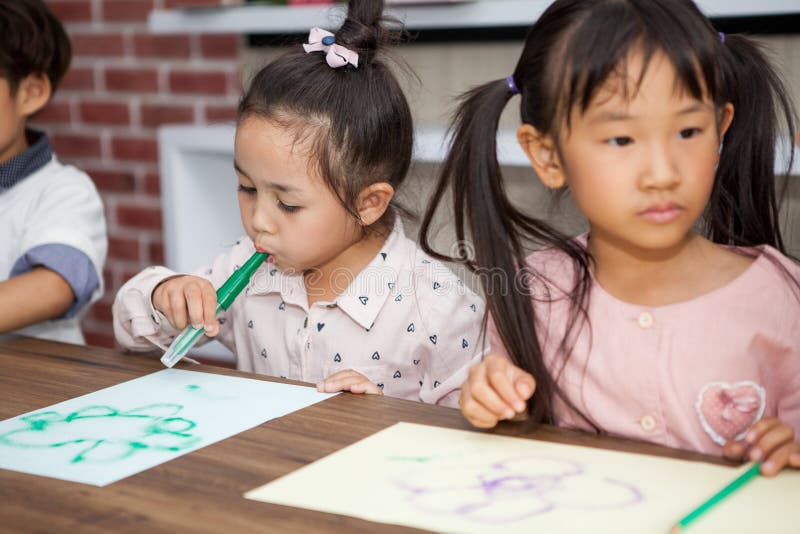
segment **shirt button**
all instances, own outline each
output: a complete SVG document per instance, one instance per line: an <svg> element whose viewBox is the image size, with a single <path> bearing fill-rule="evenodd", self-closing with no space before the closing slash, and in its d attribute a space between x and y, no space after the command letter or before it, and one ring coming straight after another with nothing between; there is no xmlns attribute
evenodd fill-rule
<svg viewBox="0 0 800 534"><path fill-rule="evenodd" d="M650 415L646 415L641 418L640 422L641 428L647 432L652 432L656 426L656 422L654 418Z"/></svg>
<svg viewBox="0 0 800 534"><path fill-rule="evenodd" d="M654 320L653 315L648 312L643 312L638 316L637 321L638 324L641 328L646 329L650 328L654 324Z"/></svg>

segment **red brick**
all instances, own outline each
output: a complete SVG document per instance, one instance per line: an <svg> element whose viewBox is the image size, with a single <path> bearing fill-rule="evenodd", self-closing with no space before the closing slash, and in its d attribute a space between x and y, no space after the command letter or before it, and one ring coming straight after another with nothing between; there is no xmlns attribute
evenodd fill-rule
<svg viewBox="0 0 800 534"><path fill-rule="evenodd" d="M238 58L241 38L237 35L225 34L218 34L214 35L200 35L200 47L202 56L209 58L228 58L233 59Z"/></svg>
<svg viewBox="0 0 800 534"><path fill-rule="evenodd" d="M120 56L124 55L124 47L122 35L115 33L80 33L72 32L70 35L74 56L84 56L101 57Z"/></svg>
<svg viewBox="0 0 800 534"><path fill-rule="evenodd" d="M88 169L84 169L90 176L98 189L102 191L113 192L128 192L133 193L135 190L135 181L132 172L102 170Z"/></svg>
<svg viewBox="0 0 800 534"><path fill-rule="evenodd" d="M146 104L141 106L141 125L145 127L157 127L163 124L179 124L192 123L194 119L194 111L193 107L161 104Z"/></svg>
<svg viewBox="0 0 800 534"><path fill-rule="evenodd" d="M145 193L155 196L160 196L160 175L157 173L148 173L145 177Z"/></svg>
<svg viewBox="0 0 800 534"><path fill-rule="evenodd" d="M59 89L74 90L94 90L95 86L94 81L94 73L92 68L71 68L66 74L59 85Z"/></svg>
<svg viewBox="0 0 800 534"><path fill-rule="evenodd" d="M138 34L134 36L134 50L136 55L142 57L171 58L189 58L191 54L190 38L186 35L162 35Z"/></svg>
<svg viewBox="0 0 800 534"><path fill-rule="evenodd" d="M140 256L139 250L140 248L138 239L129 239L109 237L108 242L108 256L109 258L138 261Z"/></svg>
<svg viewBox="0 0 800 534"><path fill-rule="evenodd" d="M113 319L112 306L111 302L98 301L93 304L88 313L89 316L93 319L100 322L111 322Z"/></svg>
<svg viewBox="0 0 800 534"><path fill-rule="evenodd" d="M206 106L205 115L207 122L226 122L235 121L237 116L237 107L233 105L228 106Z"/></svg>
<svg viewBox="0 0 800 534"><path fill-rule="evenodd" d="M86 22L91 21L92 17L91 6L91 0L50 0L46 3L51 10L61 22Z"/></svg>
<svg viewBox="0 0 800 534"><path fill-rule="evenodd" d="M83 332L87 345L109 348L115 348L115 339L112 333L113 331L113 325L109 322L106 327L101 330L95 330L84 327Z"/></svg>
<svg viewBox="0 0 800 534"><path fill-rule="evenodd" d="M55 151L60 156L83 157L101 157L101 145L99 137L90 135L68 134L55 134L51 136L51 141Z"/></svg>
<svg viewBox="0 0 800 534"><path fill-rule="evenodd" d="M89 124L122 125L128 125L130 122L130 111L127 103L95 101L83 101L80 105L80 116L82 121Z"/></svg>
<svg viewBox="0 0 800 534"><path fill-rule="evenodd" d="M174 71L169 74L169 87L171 92L176 93L199 94L208 94L215 95L226 94L228 86L228 78L226 73L217 71Z"/></svg>
<svg viewBox="0 0 800 534"><path fill-rule="evenodd" d="M144 137L133 137L117 136L112 139L112 154L115 159L156 162L158 161L158 145L155 138Z"/></svg>
<svg viewBox="0 0 800 534"><path fill-rule="evenodd" d="M103 13L103 19L107 21L118 22L145 22L150 12L154 7L152 0L104 0L102 5Z"/></svg>
<svg viewBox="0 0 800 534"><path fill-rule="evenodd" d="M120 225L125 226L146 229L160 230L162 226L162 214L160 209L156 208L126 205L119 205L117 208L117 220Z"/></svg>
<svg viewBox="0 0 800 534"><path fill-rule="evenodd" d="M32 120L37 123L58 123L62 124L72 122L71 104L66 101L50 101L44 109L37 113L32 118Z"/></svg>
<svg viewBox="0 0 800 534"><path fill-rule="evenodd" d="M168 9L184 7L198 7L202 6L206 7L213 6L217 6L222 4L222 0L165 0L165 4L164 7Z"/></svg>
<svg viewBox="0 0 800 534"><path fill-rule="evenodd" d="M121 68L108 68L105 73L105 83L107 88L112 91L154 92L158 92L158 73L155 69Z"/></svg>
<svg viewBox="0 0 800 534"><path fill-rule="evenodd" d="M112 288L116 288L114 282L114 273L110 268L106 267L103 271L103 276L105 289L107 294Z"/></svg>
<svg viewBox="0 0 800 534"><path fill-rule="evenodd" d="M150 264L157 265L164 265L164 252L163 243L159 241L150 243L149 250Z"/></svg>

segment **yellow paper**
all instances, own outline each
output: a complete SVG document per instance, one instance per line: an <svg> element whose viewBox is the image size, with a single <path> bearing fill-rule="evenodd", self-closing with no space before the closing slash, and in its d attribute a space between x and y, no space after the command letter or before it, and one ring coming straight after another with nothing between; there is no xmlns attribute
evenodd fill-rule
<svg viewBox="0 0 800 534"><path fill-rule="evenodd" d="M245 494L249 499L357 517L373 521L446 532L615 533L666 533L670 526L741 473L742 469L648 456L405 423L399 423L290 474ZM800 497L800 472L787 470L773 479L758 477L695 522L688 533L797 532Z"/></svg>

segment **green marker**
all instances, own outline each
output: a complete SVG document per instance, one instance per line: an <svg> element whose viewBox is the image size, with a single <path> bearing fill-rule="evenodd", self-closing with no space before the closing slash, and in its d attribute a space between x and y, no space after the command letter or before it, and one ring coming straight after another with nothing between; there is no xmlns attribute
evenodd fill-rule
<svg viewBox="0 0 800 534"><path fill-rule="evenodd" d="M238 295L248 283L252 275L269 255L263 252L256 252L248 259L246 263L232 274L216 292L218 301L216 307L216 314L228 309ZM189 326L176 338L162 357L161 361L166 367L171 368L191 349L205 329Z"/></svg>
<svg viewBox="0 0 800 534"><path fill-rule="evenodd" d="M730 483L708 499L671 527L670 534L677 534L687 527L699 517L704 514L725 498L739 489L751 480L759 475L761 462L755 462L753 465Z"/></svg>

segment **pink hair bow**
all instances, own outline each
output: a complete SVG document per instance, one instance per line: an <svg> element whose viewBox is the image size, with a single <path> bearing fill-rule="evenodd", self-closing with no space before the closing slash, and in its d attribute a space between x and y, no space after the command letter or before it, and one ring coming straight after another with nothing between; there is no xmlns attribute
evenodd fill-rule
<svg viewBox="0 0 800 534"><path fill-rule="evenodd" d="M348 64L358 67L358 54L342 46L335 43L335 38L332 33L317 27L313 27L310 31L307 44L302 44L306 53L318 51L322 51L326 53L326 61L331 68L336 68L344 66Z"/></svg>

